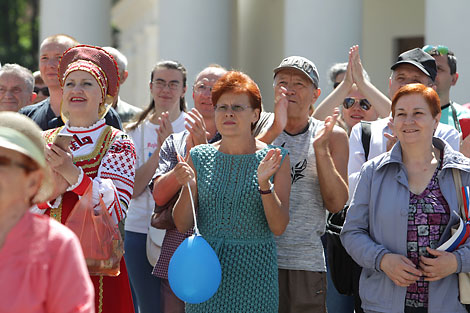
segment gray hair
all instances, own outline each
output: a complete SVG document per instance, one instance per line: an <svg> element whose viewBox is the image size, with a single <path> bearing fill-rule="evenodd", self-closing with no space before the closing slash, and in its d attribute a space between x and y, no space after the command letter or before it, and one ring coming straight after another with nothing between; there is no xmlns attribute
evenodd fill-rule
<svg viewBox="0 0 470 313"><path fill-rule="evenodd" d="M4 64L0 69L0 75L7 73L15 74L23 79L26 86L26 91L32 93L34 88L34 78L32 72L28 69L20 65L16 64Z"/></svg>
<svg viewBox="0 0 470 313"><path fill-rule="evenodd" d="M343 62L345 63L336 63L329 68L327 75L332 85L335 83L337 76L343 73L346 73L348 64L348 62ZM363 67L363 73L364 79L365 79L370 82L370 78L368 74Z"/></svg>
<svg viewBox="0 0 470 313"><path fill-rule="evenodd" d="M103 47L103 49L113 56L118 66L118 67L120 74L125 71L127 70L128 62L127 57L122 53L120 51L113 47L107 46L109 47Z"/></svg>

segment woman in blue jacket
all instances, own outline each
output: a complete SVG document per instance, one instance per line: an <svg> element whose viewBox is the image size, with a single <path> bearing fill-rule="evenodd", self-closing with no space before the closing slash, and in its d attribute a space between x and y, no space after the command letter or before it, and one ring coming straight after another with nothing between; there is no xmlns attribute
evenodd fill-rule
<svg viewBox="0 0 470 313"><path fill-rule="evenodd" d="M411 84L403 87L397 92L392 101L393 130L399 141L390 151L364 164L341 236L342 241L347 251L363 269L360 280L360 294L364 312L467 312L459 300L458 272L470 272L470 239L451 253L436 249L451 236L450 227L458 223L458 202L451 168L460 170L463 186L470 185L470 161L443 141L432 136L440 120L440 104L438 95L433 89L420 84Z"/></svg>

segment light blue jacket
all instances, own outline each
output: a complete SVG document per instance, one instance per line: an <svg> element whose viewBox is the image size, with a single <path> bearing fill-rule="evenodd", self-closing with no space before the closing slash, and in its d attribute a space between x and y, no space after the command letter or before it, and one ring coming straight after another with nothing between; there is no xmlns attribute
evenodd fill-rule
<svg viewBox="0 0 470 313"><path fill-rule="evenodd" d="M402 162L401 147L398 142L390 152L381 155L365 163L362 168L356 190L355 190L341 235L342 242L347 251L363 269L360 279L360 294L362 301L362 307L367 311L396 313L404 311L406 288L395 285L380 268L380 263L385 253L393 253L407 256L407 225L409 201L409 189L406 168ZM444 150L442 169L438 175L440 189L450 208L458 213L458 203L451 168L458 168L461 172L463 186L470 185L470 160L454 150L445 142L437 138L433 138L434 147ZM464 306L459 302L458 275L452 274L438 281L429 283L429 292L428 313L443 313L466 312ZM453 252L458 262L458 272L470 272L470 239ZM451 226L458 222L458 217L451 212L449 223L440 239L439 246L449 238Z"/></svg>

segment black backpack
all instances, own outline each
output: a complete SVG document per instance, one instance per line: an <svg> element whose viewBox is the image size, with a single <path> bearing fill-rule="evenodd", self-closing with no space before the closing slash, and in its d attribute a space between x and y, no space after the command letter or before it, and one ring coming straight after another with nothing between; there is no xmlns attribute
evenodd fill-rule
<svg viewBox="0 0 470 313"><path fill-rule="evenodd" d="M356 293L358 294L358 284L361 268L351 257L346 251L341 242L340 235L346 217L348 206L345 206L340 212L334 213L329 213L326 225L327 253L328 265L332 280L338 292L345 295L352 295ZM362 143L365 154L365 160L368 160L370 146L371 130L370 122L361 122L362 136Z"/></svg>

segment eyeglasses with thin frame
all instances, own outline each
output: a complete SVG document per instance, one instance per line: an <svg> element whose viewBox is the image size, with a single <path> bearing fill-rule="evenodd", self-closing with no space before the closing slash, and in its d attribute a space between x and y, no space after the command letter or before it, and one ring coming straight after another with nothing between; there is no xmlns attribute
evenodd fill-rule
<svg viewBox="0 0 470 313"><path fill-rule="evenodd" d="M431 56L436 55L454 55L453 52L451 52L447 46L441 45L435 46L431 45L427 45L422 48L422 50L425 52L431 55Z"/></svg>
<svg viewBox="0 0 470 313"><path fill-rule="evenodd" d="M48 87L44 87L40 88L38 87L34 87L34 92L37 94L41 93L45 96L49 97L50 96Z"/></svg>
<svg viewBox="0 0 470 313"><path fill-rule="evenodd" d="M370 109L371 105L368 101L367 99L357 99L349 97L347 98L345 98L343 102L343 107L346 109L348 109L354 106L354 105L358 100L360 108L366 111Z"/></svg>
<svg viewBox="0 0 470 313"><path fill-rule="evenodd" d="M13 166L24 169L26 172L30 172L34 170L32 167L27 165L13 160L5 156L0 156L0 167L9 167Z"/></svg>
<svg viewBox="0 0 470 313"><path fill-rule="evenodd" d="M207 85L203 83L199 83L194 86L194 92L199 94L203 94L207 92L211 93L212 89L212 86Z"/></svg>
<svg viewBox="0 0 470 313"><path fill-rule="evenodd" d="M239 113L244 111L250 107L239 104L234 104L230 105L222 104L220 105L216 105L215 107L215 111L224 113L229 111L230 110L235 113Z"/></svg>
<svg viewBox="0 0 470 313"><path fill-rule="evenodd" d="M164 89L167 85L170 90L176 90L179 88L180 84L180 82L176 81L170 81L168 82L162 79L157 79L153 81L152 82L152 83L155 87L159 89Z"/></svg>

